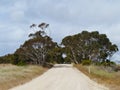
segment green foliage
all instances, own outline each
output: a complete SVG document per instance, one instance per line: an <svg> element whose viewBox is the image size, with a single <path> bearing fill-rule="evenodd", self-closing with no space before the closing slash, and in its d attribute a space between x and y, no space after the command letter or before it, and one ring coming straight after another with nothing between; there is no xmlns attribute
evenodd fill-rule
<svg viewBox="0 0 120 90"><path fill-rule="evenodd" d="M103 61L102 60L101 65L106 66L111 66L116 65L115 62L111 61L107 59L106 61Z"/></svg>
<svg viewBox="0 0 120 90"><path fill-rule="evenodd" d="M58 46L56 42L53 42L51 38L44 33L46 32L39 30L41 31L38 31L33 34L29 35L29 37L31 37L29 40L25 41L26 42L22 45L21 46L20 48L16 50L15 54L19 55L19 60L18 60L20 64L25 62L26 63L36 64L44 66L45 65L47 64L45 63L50 63L54 61L52 60L56 60L54 59L58 60L57 62L62 59L59 58L61 58L59 54L60 53L61 53L58 48L58 52L57 49ZM17 58L16 61L17 63Z"/></svg>
<svg viewBox="0 0 120 90"><path fill-rule="evenodd" d="M4 64L9 63L16 65L25 65L27 63L25 61L21 59L21 61L19 55L15 54L8 54L8 55L1 57L0 58L0 63Z"/></svg>
<svg viewBox="0 0 120 90"><path fill-rule="evenodd" d="M101 62L106 61L105 64L105 65L109 65L110 64L108 60L107 62L108 57L110 61L111 57L115 54L114 53L118 51L118 49L117 45L113 44L110 41L105 34L99 34L99 32L98 31L90 32L86 31L82 31L81 33L74 35L65 37L62 41L62 45L66 46L63 48L66 48L66 52L67 56L71 61L72 62L77 63L81 63L83 59L84 60L92 60L94 62Z"/></svg>
<svg viewBox="0 0 120 90"><path fill-rule="evenodd" d="M21 60L15 65L22 66L26 65L26 62L22 60Z"/></svg>
<svg viewBox="0 0 120 90"><path fill-rule="evenodd" d="M82 60L82 65L89 65L93 62L91 60Z"/></svg>
<svg viewBox="0 0 120 90"><path fill-rule="evenodd" d="M19 56L21 55L16 54L12 55L14 56L12 60L11 58L11 62L12 64L21 66L26 65L26 61Z"/></svg>
<svg viewBox="0 0 120 90"><path fill-rule="evenodd" d="M19 61L19 55L15 54L14 53L14 57L11 61L12 64L17 65Z"/></svg>
<svg viewBox="0 0 120 90"><path fill-rule="evenodd" d="M64 59L64 63L72 63L70 59L67 57L65 58Z"/></svg>
<svg viewBox="0 0 120 90"><path fill-rule="evenodd" d="M57 43L53 41L51 37L47 36L46 32L45 34L45 30L49 25L50 24L43 23L38 26L40 29L40 30L34 33L32 33L29 35L30 39L26 41L25 42L25 43L18 48L14 54L10 54L3 57L0 57L0 63L11 63L16 65L35 64L41 65L44 66L49 64L50 63L74 63L76 64L81 63L84 65L91 65L89 64L94 63L97 65L101 65L108 66L115 65L115 63L110 61L111 57L118 51L118 49L117 45L113 44L110 41L105 34L101 34L97 31L90 32L86 31L82 31L82 32L75 35L64 37L61 43L64 47L60 47ZM36 24L32 24L34 25L31 25L31 28L36 27ZM66 54L66 57L62 57L63 54Z"/></svg>
<svg viewBox="0 0 120 90"><path fill-rule="evenodd" d="M48 52L47 59L48 62L53 63L64 63L64 59L62 57L62 52L63 54L61 47L56 47L54 48Z"/></svg>
<svg viewBox="0 0 120 90"><path fill-rule="evenodd" d="M0 57L0 63L7 64L5 63L9 63L13 60L14 56L13 54L9 54L7 55L6 55L2 57Z"/></svg>

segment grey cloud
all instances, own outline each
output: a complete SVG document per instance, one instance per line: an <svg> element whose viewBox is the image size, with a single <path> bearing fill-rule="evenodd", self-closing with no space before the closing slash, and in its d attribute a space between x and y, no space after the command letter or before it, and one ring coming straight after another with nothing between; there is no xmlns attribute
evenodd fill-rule
<svg viewBox="0 0 120 90"><path fill-rule="evenodd" d="M103 33L107 34L110 39L113 43L116 43L119 47L120 48L119 38L120 28L120 20L119 15L120 17L120 10L119 12L120 4L119 6L120 1L118 0L91 0L42 0L11 0L13 1L5 0L1 0L0 3L0 42L8 44L7 45L7 50L5 50L6 46L4 44L0 45L1 52L8 53L13 51L21 44L27 39L27 35L32 31L30 30L29 29L29 25L33 23L37 24L42 22L46 22L50 24L51 36L54 40L60 43L63 37L81 32L83 30L93 31L97 30L101 33ZM11 49L12 46L13 48L16 44L17 47ZM4 34L8 36L9 37L5 37ZM14 43L15 44L10 44L10 42ZM117 53L117 58L119 58L118 55Z"/></svg>
<svg viewBox="0 0 120 90"><path fill-rule="evenodd" d="M20 44L21 43L12 43L14 42L10 43L1 43L0 41L0 56L2 56L9 53L10 55L10 53L14 53L16 50L16 48L19 48Z"/></svg>
<svg viewBox="0 0 120 90"><path fill-rule="evenodd" d="M26 30L23 30L25 29L17 26L3 25L5 26L1 26L0 29L0 42L2 43L7 42L5 43L14 42L12 43L17 42L24 41L26 38L25 34L26 36Z"/></svg>
<svg viewBox="0 0 120 90"><path fill-rule="evenodd" d="M101 0L83 0L85 1L81 0L78 0L74 1L69 1L65 3L66 2L62 2L58 1L60 2L43 1L38 1L35 3L33 4L36 6L32 8L35 10L36 14L40 15L44 17L45 16L51 18L53 20L60 22L71 22L83 24L90 24L88 25L95 24L112 24L114 22L119 21L119 18L118 18L120 14L119 10L119 6L118 2L117 2L113 4L111 3L113 2L109 2ZM63 0L65 1L67 0Z"/></svg>

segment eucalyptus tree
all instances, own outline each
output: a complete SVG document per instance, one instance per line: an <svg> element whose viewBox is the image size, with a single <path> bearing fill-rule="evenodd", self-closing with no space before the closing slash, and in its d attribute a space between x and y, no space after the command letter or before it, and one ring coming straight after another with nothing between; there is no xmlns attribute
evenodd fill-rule
<svg viewBox="0 0 120 90"><path fill-rule="evenodd" d="M28 40L22 45L21 46L15 53L22 56L22 57L26 57L27 59L31 61L31 63L42 65L44 65L46 62L48 52L54 48L57 47L57 43L52 41L52 37L51 39L50 37L46 35L45 30L48 26L49 24L42 23L39 25L37 26L41 29L37 31L38 32L32 33L29 35L30 39ZM32 27L36 26L34 25L30 26Z"/></svg>
<svg viewBox="0 0 120 90"><path fill-rule="evenodd" d="M67 53L67 57L72 61L70 62L79 63L83 60L91 60L95 62L100 62L105 61L109 58L110 59L114 54L114 53L118 51L118 49L117 45L113 44L110 41L105 34L99 34L99 32L97 31L90 32L86 31L82 31L81 33L71 36L69 36L65 37L62 41L62 44L65 46L66 50L65 52Z"/></svg>

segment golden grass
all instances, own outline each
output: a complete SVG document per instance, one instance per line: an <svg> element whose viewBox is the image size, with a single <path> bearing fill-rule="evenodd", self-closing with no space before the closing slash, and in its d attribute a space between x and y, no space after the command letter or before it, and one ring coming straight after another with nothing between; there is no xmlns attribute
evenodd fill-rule
<svg viewBox="0 0 120 90"><path fill-rule="evenodd" d="M76 67L85 74L95 81L101 84L103 84L110 88L110 90L120 90L120 72L109 72L103 69L102 69L98 66L89 66L77 65L73 65ZM90 69L90 74L89 71L89 67Z"/></svg>
<svg viewBox="0 0 120 90"><path fill-rule="evenodd" d="M34 78L40 75L48 69L42 67L33 65L23 66L17 66L9 64L1 64L0 67L0 90L8 90L8 89L13 87L24 83L29 81Z"/></svg>

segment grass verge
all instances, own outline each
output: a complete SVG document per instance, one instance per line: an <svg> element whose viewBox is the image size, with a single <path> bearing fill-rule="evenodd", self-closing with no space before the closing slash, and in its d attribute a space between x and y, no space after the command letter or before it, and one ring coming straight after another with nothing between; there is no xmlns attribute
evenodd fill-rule
<svg viewBox="0 0 120 90"><path fill-rule="evenodd" d="M44 73L47 69L48 68L44 68L39 66L32 65L24 66L17 66L9 64L0 64L0 90L7 90L18 85L23 84L26 82L27 82L36 77Z"/></svg>
<svg viewBox="0 0 120 90"><path fill-rule="evenodd" d="M77 65L73 65L80 70L82 72L88 76L93 80L101 84L103 84L108 87L111 89L109 90L120 90L120 71L118 72L116 72L112 71L114 72L109 72L102 67L98 66L92 66L94 65L89 66Z"/></svg>

